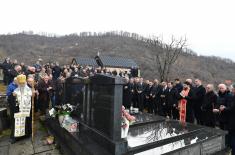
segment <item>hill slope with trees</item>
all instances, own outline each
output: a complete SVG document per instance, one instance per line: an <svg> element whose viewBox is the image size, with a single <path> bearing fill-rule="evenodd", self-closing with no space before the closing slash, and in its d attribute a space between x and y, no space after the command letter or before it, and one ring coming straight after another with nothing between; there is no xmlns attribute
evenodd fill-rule
<svg viewBox="0 0 235 155"><path fill-rule="evenodd" d="M16 34L0 35L0 58L9 57L12 59L16 59L20 62L24 62L29 65L34 63L38 58L42 58L44 62L51 62L58 61L62 64L69 64L74 57L87 57L94 58L98 51L103 55L130 58L134 60L140 66L141 74L144 78L150 79L159 78L159 73L157 69L156 56L158 51L148 47L147 44L149 39L134 33L122 32L93 33L89 32L84 32L79 34L73 34L62 36L57 36L44 33L40 35L28 32ZM233 61L219 57L197 56L197 54L191 50L185 50L178 58L172 67L168 78L172 80L175 78L185 79L186 78L199 78L206 82L217 83L224 82L224 80L230 80L235 81L235 66Z"/></svg>

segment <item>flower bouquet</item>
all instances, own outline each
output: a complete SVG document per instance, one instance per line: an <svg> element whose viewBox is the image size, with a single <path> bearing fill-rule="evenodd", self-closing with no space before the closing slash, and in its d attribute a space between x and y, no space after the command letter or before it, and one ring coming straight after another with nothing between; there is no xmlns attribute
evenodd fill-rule
<svg viewBox="0 0 235 155"><path fill-rule="evenodd" d="M63 122L70 117L70 115L74 109L74 106L73 106L69 104L65 104L61 106L56 106L49 111L49 115L52 117L57 117L58 115L58 119L61 126L62 126Z"/></svg>
<svg viewBox="0 0 235 155"><path fill-rule="evenodd" d="M128 133L129 128L129 124L130 125L134 122L136 118L133 116L132 116L126 111L124 106L122 106L122 118L121 131L122 133L121 138L126 138Z"/></svg>
<svg viewBox="0 0 235 155"><path fill-rule="evenodd" d="M78 126L78 122L71 117L70 116L71 113L75 110L75 106L73 106L69 104L67 104L60 106L56 106L49 111L49 113L51 117L55 117L58 116L58 119L61 127L65 128L67 131L72 132L77 132Z"/></svg>

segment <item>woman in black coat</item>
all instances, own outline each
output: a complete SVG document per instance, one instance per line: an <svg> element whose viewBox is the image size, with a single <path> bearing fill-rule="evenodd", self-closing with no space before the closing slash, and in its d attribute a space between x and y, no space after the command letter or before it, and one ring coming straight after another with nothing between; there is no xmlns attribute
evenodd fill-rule
<svg viewBox="0 0 235 155"><path fill-rule="evenodd" d="M203 115L203 119L204 125L211 127L215 127L215 116L213 112L214 107L217 100L217 96L214 91L214 88L212 84L208 84L206 87L206 93L204 97L201 109L202 109Z"/></svg>

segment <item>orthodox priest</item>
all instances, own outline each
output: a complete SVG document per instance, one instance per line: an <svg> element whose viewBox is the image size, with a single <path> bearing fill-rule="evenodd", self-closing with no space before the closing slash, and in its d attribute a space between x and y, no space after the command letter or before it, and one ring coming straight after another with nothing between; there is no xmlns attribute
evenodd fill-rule
<svg viewBox="0 0 235 155"><path fill-rule="evenodd" d="M26 80L26 76L22 74L20 75L18 75L17 78L18 87L14 90L13 95L16 99L16 103L15 106L16 106L14 114L14 122L11 122L15 124L14 125L13 131L11 131L14 136L14 138L17 138L26 136L30 136L31 132L31 103L32 91L27 85Z"/></svg>
<svg viewBox="0 0 235 155"><path fill-rule="evenodd" d="M179 106L178 104L180 118L180 122L184 123L187 122L194 123L193 105L193 100L195 97L193 96L195 96L191 88L190 87L190 83L186 81L183 85L183 89L179 95Z"/></svg>

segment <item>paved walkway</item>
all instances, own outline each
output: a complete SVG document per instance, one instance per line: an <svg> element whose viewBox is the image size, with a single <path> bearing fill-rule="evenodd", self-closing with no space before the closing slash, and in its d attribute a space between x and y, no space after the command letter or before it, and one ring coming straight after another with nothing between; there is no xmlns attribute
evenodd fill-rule
<svg viewBox="0 0 235 155"><path fill-rule="evenodd" d="M36 126L37 130L35 137L34 143L32 143L31 138L29 138L18 141L14 144L10 144L9 141L9 136L7 136L0 138L0 155L41 155L61 155L61 154L55 147L55 145L45 145L44 143L45 139L48 135L47 132L42 126L38 121Z"/></svg>

